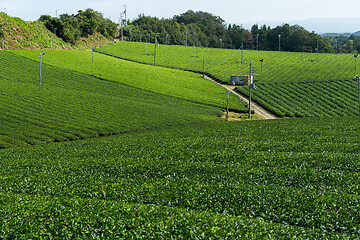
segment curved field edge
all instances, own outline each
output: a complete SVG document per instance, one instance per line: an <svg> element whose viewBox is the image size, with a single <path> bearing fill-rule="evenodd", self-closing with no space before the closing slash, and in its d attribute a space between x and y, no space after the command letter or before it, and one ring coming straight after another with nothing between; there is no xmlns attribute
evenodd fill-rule
<svg viewBox="0 0 360 240"><path fill-rule="evenodd" d="M201 73L203 72L224 83L229 83L231 74L249 74L249 62L252 62L255 83L263 83L267 84L276 83L292 83L322 81L329 81L352 80L354 76L355 57L351 54L334 54L322 53L318 55L315 53L309 53L266 51L244 50L201 48L170 45L161 45L157 48L156 61L157 65L166 67L184 69ZM154 62L154 44L150 44L135 42L119 42L117 43L99 47L95 51L113 56L152 65Z"/></svg>
<svg viewBox="0 0 360 240"><path fill-rule="evenodd" d="M42 66L42 81L40 86L39 77L39 63L7 52L0 52L3 67L0 71L1 80L1 107L0 148L32 145L56 141L62 141L116 134L154 128L208 121L218 121L222 113L221 108L189 101L129 86L115 82L106 81L69 70L44 64Z"/></svg>
<svg viewBox="0 0 360 240"><path fill-rule="evenodd" d="M203 72L223 83L229 83L230 75L235 74L249 74L249 61L253 64L254 81L258 89L253 91L254 99L258 104L280 117L333 116L353 116L357 115L358 102L353 96L358 95L358 87L353 84L355 61L354 56L350 54L322 54L306 53L274 52L243 50L235 50L215 49L162 45L158 48L156 57L158 64L167 67L185 69L197 72ZM153 64L154 54L153 45L148 44L147 53L145 51L145 43L137 43L122 42L101 47L95 50L102 53L149 64ZM238 90L243 95L248 96L248 89L244 88Z"/></svg>
<svg viewBox="0 0 360 240"><path fill-rule="evenodd" d="M64 50L60 51L44 50L46 54L42 61L50 65L68 69L92 76L94 72L97 78L103 79L166 95L192 102L226 109L226 90L219 86L201 78L199 74L172 69L167 68L150 66L131 62L96 53L94 55L94 70L92 62L92 53L89 51L70 51ZM239 112L246 112L246 103L243 102L232 93L229 104L230 109ZM12 53L26 57L34 60L39 61L39 55L41 51L11 51Z"/></svg>
<svg viewBox="0 0 360 240"><path fill-rule="evenodd" d="M0 150L1 194L15 200L6 202L6 197L2 201L6 209L7 221L3 223L7 230L17 222L14 234L25 230L24 236L32 236L33 232L26 232L26 225L30 222L36 232L38 228L47 230L41 234L83 234L89 231L96 235L111 234L108 226L119 226L113 233L122 236L122 226L136 234L151 234L142 232L149 226L156 226L157 213L150 212L159 210L160 219L172 219L163 223L164 229L179 229L173 234L201 234L224 237L228 231L236 236L244 234L241 229L247 229L249 238L265 237L278 239L293 236L301 238L356 238L360 231L358 227L360 220L357 216L360 201L359 158L358 136L360 131L358 118L343 117L330 119L322 118L311 118L240 122L203 123L191 126L181 126L88 140ZM30 221L19 216L18 212L31 217ZM216 228L225 221L224 232ZM194 224L199 227L199 233L193 229ZM129 218L129 223L122 221L122 217ZM140 218L140 223L132 220ZM199 219L196 224L191 219ZM170 217L169 211L175 215Z"/></svg>

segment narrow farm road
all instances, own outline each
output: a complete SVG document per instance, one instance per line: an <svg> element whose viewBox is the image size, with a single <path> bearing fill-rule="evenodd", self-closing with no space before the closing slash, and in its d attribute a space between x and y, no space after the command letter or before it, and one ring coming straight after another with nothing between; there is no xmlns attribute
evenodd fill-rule
<svg viewBox="0 0 360 240"><path fill-rule="evenodd" d="M277 119L277 117L270 113L265 110L255 103L253 102L251 102L251 109L255 110L255 112L266 119ZM216 81L205 75L205 79L209 80L220 85L234 94L244 101L247 102L249 101L248 98L245 97L236 92L230 87L217 82L218 81Z"/></svg>

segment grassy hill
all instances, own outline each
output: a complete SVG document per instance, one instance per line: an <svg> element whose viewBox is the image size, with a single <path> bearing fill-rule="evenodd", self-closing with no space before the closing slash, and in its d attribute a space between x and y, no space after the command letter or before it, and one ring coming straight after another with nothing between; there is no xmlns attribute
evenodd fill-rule
<svg viewBox="0 0 360 240"><path fill-rule="evenodd" d="M330 116L358 116L358 83L354 81L355 69L355 57L350 54L327 54L305 53L275 52L217 49L160 45L157 50L157 65L199 72L203 72L224 83L229 83L231 74L249 74L250 70L249 62L252 61L253 65L254 81L257 89L252 92L252 98L263 107L280 117ZM153 65L154 57L154 45L142 43L130 43L124 42L115 44L114 49L112 45L100 47L96 51L110 55L114 54L118 57ZM243 94L248 95L248 87L238 87L237 90Z"/></svg>
<svg viewBox="0 0 360 240"><path fill-rule="evenodd" d="M217 120L226 106L226 94L218 94L212 99L217 99L216 103L204 103L201 98L198 102L193 95L191 100L144 89L130 86L111 79L103 80L66 69L43 64L42 71L42 83L39 85L39 63L5 51L0 53L0 62L3 67L0 71L1 85L1 106L0 147L22 146L56 141L60 141L114 134L124 132L175 125ZM131 80L131 76L138 71L145 72L147 80L152 82L161 81L158 69L140 64L134 68L135 64L117 60L116 64L121 65L122 74L120 78ZM185 81L193 76L188 73L175 72L164 69L163 73L171 72ZM222 88L214 84L213 92L226 93Z"/></svg>
<svg viewBox="0 0 360 240"><path fill-rule="evenodd" d="M55 40L54 33L49 31L44 25L44 23L37 21L32 22L28 22L16 17L11 17L3 13L0 13L0 23L7 23L3 27L3 31L5 35L4 40L4 46L5 50L24 49L55 49ZM106 39L99 34L98 35L94 35L87 38L82 38L79 42L74 45L69 44L64 42L62 39L58 38L56 40L57 49L88 49L94 46L102 45L107 43L111 40Z"/></svg>
<svg viewBox="0 0 360 240"><path fill-rule="evenodd" d="M94 58L95 76L104 79L124 84L138 88L194 102L222 108L226 107L226 92L223 88L204 79L198 74L160 67L149 66L116 59L102 54L95 53ZM43 58L43 62L54 66L68 69L93 76L92 53L89 51L61 51L45 50L46 55ZM229 108L235 111L242 112L247 111L246 105L235 96L230 95ZM38 61L39 57L40 51L13 51L13 53Z"/></svg>
<svg viewBox="0 0 360 240"><path fill-rule="evenodd" d="M0 150L0 189L1 237L14 238L129 238L229 239L356 239L359 235L359 178L359 118L312 118L238 122L219 122L195 124L79 141Z"/></svg>
<svg viewBox="0 0 360 240"><path fill-rule="evenodd" d="M95 78L93 74L91 51L44 50L24 51L0 51L0 215L0 239L179 239L358 239L360 234L360 178L359 117L349 117L347 111L352 111L351 107L338 112L346 117L329 117L336 107L342 108L356 100L355 82L350 80L337 83L317 79L312 85L298 82L266 82L254 91L256 100L277 108L282 113L288 111L290 115L300 112L318 117L235 122L229 122L218 120L226 106L226 91L221 87L201 78L200 74L130 62L112 57L110 44L104 54L95 53ZM222 56L228 55L236 72L241 62L237 51L202 49L214 61L220 62L206 69L227 77L229 70ZM197 66L196 48L167 47L159 48L183 52L192 51L192 58L181 58L183 62L159 60L162 65L196 71L203 66ZM154 56L134 53L130 48L124 48L119 57L132 56L132 60L150 63ZM230 100L231 108L240 111L246 110L245 104L232 96ZM291 53L279 53L278 62L284 61L284 66L292 62ZM39 81L39 52L46 52L42 59L42 82ZM114 46L131 46L133 43L119 43ZM315 94L309 101L305 101L310 91ZM309 110L299 109L303 104Z"/></svg>
<svg viewBox="0 0 360 240"><path fill-rule="evenodd" d="M250 70L249 63L251 59L253 65L254 81L258 84L263 83L267 84L276 83L292 83L322 81L329 81L352 80L354 77L355 59L352 54L332 54L324 53L317 55L316 53L280 52L267 51L220 49L202 48L168 45L160 45L157 49L157 65L167 67L184 69L199 72L205 72L220 81L226 83L230 81L230 75L235 74L249 74ZM150 44L135 42L121 42L116 44L114 49L115 56L122 58L149 64L154 64L154 44ZM112 56L113 52L113 44L101 47L95 50ZM263 59L263 64L259 61ZM261 65L262 67L262 76L261 73Z"/></svg>

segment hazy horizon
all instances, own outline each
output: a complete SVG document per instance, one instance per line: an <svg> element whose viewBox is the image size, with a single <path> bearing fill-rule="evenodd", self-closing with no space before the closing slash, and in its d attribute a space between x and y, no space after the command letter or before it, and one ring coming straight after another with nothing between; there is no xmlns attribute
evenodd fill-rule
<svg viewBox="0 0 360 240"><path fill-rule="evenodd" d="M108 18L117 23L119 20L120 13L124 12L126 4L127 12L127 19L133 20L140 14L161 18L170 18L185 12L189 10L209 12L216 16L220 16L226 23L242 25L247 29L251 28L250 24L258 23L260 25L266 24L272 27L285 23L294 24L298 24L310 31L314 31L319 33L330 32L354 32L360 30L360 26L356 27L357 23L349 21L329 21L329 19L335 18L339 19L347 18L351 19L352 16L357 16L357 11L360 7L360 1L343 0L340 6L337 1L331 0L305 0L300 2L293 0L274 0L270 1L266 0L254 0L250 2L235 2L228 0L224 0L220 3L201 0L184 0L180 2L171 2L163 0L155 0L151 2L143 0L124 1L112 0L87 0L71 1L67 0L59 1L54 1L36 0L32 1L20 0L0 0L0 11L5 12L9 15L29 21L37 20L42 15L47 15L54 16L66 13L71 14L75 14L80 10L91 8L99 12L103 13L104 17ZM326 22L317 21L313 22L309 20L322 19Z"/></svg>

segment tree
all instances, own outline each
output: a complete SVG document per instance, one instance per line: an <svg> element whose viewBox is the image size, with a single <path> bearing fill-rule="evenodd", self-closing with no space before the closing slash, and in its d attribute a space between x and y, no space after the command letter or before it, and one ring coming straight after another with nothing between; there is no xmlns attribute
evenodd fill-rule
<svg viewBox="0 0 360 240"><path fill-rule="evenodd" d="M87 37L93 34L98 33L102 34L105 38L114 38L117 30L117 25L110 20L102 17L104 16L100 13L91 9L87 9L84 11L80 10L76 15L63 14L58 18L54 18L48 15L42 15L39 19L39 21L42 21L49 30L52 31L56 30L57 35L65 41L65 42L74 43L82 37Z"/></svg>

